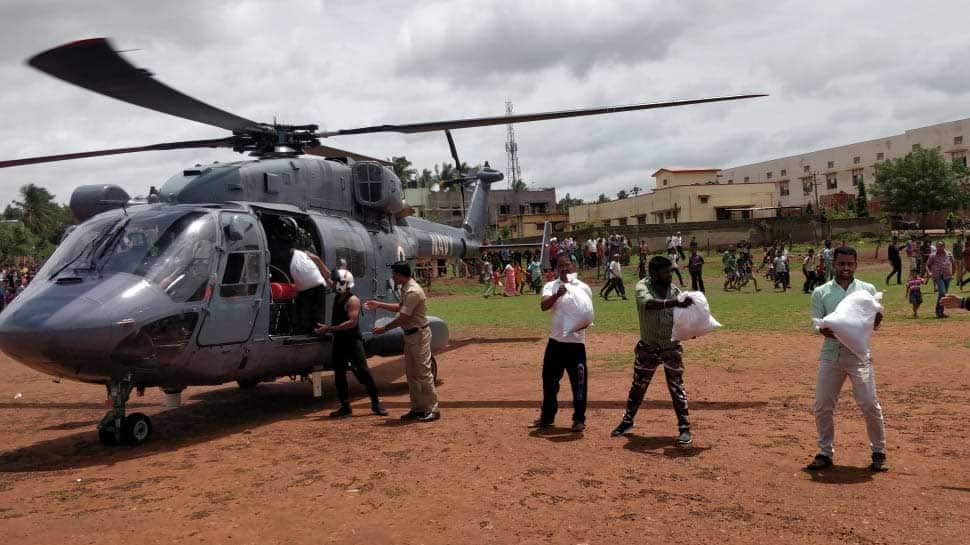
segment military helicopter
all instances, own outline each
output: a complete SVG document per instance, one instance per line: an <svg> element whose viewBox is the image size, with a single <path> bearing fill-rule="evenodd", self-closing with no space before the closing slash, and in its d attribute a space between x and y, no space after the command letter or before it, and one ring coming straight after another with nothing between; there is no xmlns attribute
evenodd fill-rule
<svg viewBox="0 0 970 545"><path fill-rule="evenodd" d="M231 136L1 161L2 167L156 150L223 147L250 154L255 160L192 167L175 174L146 199L133 199L118 185L79 186L71 195L70 208L81 223L67 235L27 289L0 314L0 348L16 361L55 377L105 385L113 406L97 426L102 443L139 445L150 437L152 426L146 414L125 412L131 392L159 386L177 404L179 393L188 386L237 382L243 388L281 377L312 377L318 395L320 372L331 368L331 339L299 328L293 315L293 291L284 246L293 239L281 236L281 225L296 225L301 245L332 265L343 259L356 279L358 296L392 301L397 295L388 271L391 262L427 258L469 258L477 255L484 239L490 185L504 178L487 164L474 176L461 175L447 184L474 187L461 229L410 216L400 180L384 161L320 144L322 138L386 132L411 133L445 131L456 165L461 165L450 130L752 98L760 95L745 95L530 114L319 131L317 125L264 124L228 113L180 93L124 59L106 38L94 38L61 45L30 58L28 64L56 78L132 104L231 131ZM364 333L368 355L400 355L404 349L401 329L376 336ZM432 351L439 351L448 344L448 325L431 317ZM361 331L390 318L382 311L361 313ZM324 310L329 321L334 294L329 294Z"/></svg>

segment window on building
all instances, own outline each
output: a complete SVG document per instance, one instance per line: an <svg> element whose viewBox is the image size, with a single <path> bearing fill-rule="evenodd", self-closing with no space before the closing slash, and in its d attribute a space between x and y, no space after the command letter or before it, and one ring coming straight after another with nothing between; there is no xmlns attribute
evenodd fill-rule
<svg viewBox="0 0 970 545"><path fill-rule="evenodd" d="M700 195L698 195L698 200L699 199L701 203L707 203L709 200L710 195L706 195L702 194Z"/></svg>
<svg viewBox="0 0 970 545"><path fill-rule="evenodd" d="M526 206L524 205L519 205L519 213L520 215L524 215L526 212Z"/></svg>
<svg viewBox="0 0 970 545"><path fill-rule="evenodd" d="M609 220L604 220L603 219L602 224L604 227L610 227L611 225L611 221Z"/></svg>
<svg viewBox="0 0 970 545"><path fill-rule="evenodd" d="M804 165L803 168L803 172L805 173L809 173L810 171L810 165Z"/></svg>
<svg viewBox="0 0 970 545"><path fill-rule="evenodd" d="M789 191L789 182L785 181L779 183L779 192L781 196L787 196L790 194Z"/></svg>
<svg viewBox="0 0 970 545"><path fill-rule="evenodd" d="M827 166L827 168L831 169L834 168L835 161L828 161Z"/></svg>
<svg viewBox="0 0 970 545"><path fill-rule="evenodd" d="M918 151L921 149L921 145L917 143L912 145L912 151Z"/></svg>
<svg viewBox="0 0 970 545"><path fill-rule="evenodd" d="M663 179L662 181L662 185L666 186L667 184L668 186L668 181L667 179Z"/></svg>
<svg viewBox="0 0 970 545"><path fill-rule="evenodd" d="M955 136L953 139L953 144L956 145L962 145L963 143L963 137L962 135L960 136Z"/></svg>
<svg viewBox="0 0 970 545"><path fill-rule="evenodd" d="M857 187L864 182L863 169L854 169L852 172L852 181L853 185Z"/></svg>
<svg viewBox="0 0 970 545"><path fill-rule="evenodd" d="M885 154L882 152L878 152L876 158L878 160L884 160Z"/></svg>
<svg viewBox="0 0 970 545"><path fill-rule="evenodd" d="M801 178L803 190L803 195L811 195L813 188L813 178L809 176L810 177L805 177Z"/></svg>
<svg viewBox="0 0 970 545"><path fill-rule="evenodd" d="M747 176L745 176L743 181L746 183L749 182L749 177Z"/></svg>
<svg viewBox="0 0 970 545"><path fill-rule="evenodd" d="M510 206L508 205L500 205L499 209L499 213L503 215L507 215L510 214Z"/></svg>
<svg viewBox="0 0 970 545"><path fill-rule="evenodd" d="M536 214L540 214L547 213L548 208L547 207L547 203L543 202L534 202L530 204L531 213Z"/></svg>
<svg viewBox="0 0 970 545"><path fill-rule="evenodd" d="M626 226L628 222L628 219L624 217L619 219L619 225L622 226Z"/></svg>
<svg viewBox="0 0 970 545"><path fill-rule="evenodd" d="M786 169L782 169L780 172L780 176L784 177L785 175L786 177L787 173Z"/></svg>
<svg viewBox="0 0 970 545"><path fill-rule="evenodd" d="M769 170L766 174L766 179L771 179L773 173L770 171Z"/></svg>
<svg viewBox="0 0 970 545"><path fill-rule="evenodd" d="M535 226L536 230L540 232L542 232L544 229L544 223L536 223Z"/></svg>
<svg viewBox="0 0 970 545"><path fill-rule="evenodd" d="M861 157L859 156L855 156L853 159L853 164L860 164L861 162Z"/></svg>
<svg viewBox="0 0 970 545"><path fill-rule="evenodd" d="M641 215L637 216L637 224L639 225L643 225L647 224L647 216L645 215Z"/></svg>
<svg viewBox="0 0 970 545"><path fill-rule="evenodd" d="M826 187L829 189L837 189L838 185L837 173L827 173L826 176Z"/></svg>

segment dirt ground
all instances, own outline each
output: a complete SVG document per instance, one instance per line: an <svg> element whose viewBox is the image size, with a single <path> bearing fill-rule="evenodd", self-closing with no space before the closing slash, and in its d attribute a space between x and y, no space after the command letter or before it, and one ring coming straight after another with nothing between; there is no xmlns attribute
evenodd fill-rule
<svg viewBox="0 0 970 545"><path fill-rule="evenodd" d="M164 410L160 391L132 400L131 409L152 414L156 432L148 444L138 448L101 447L93 428L103 412L101 387L50 380L0 356L4 380L0 388L0 535L5 544L100 543L615 543L624 540L641 543L880 543L965 544L970 523L970 378L965 326L959 323L887 324L874 343L878 385L888 430L890 472L873 475L865 470L869 455L863 422L846 385L837 418L837 468L814 475L800 469L815 453L812 402L819 337L760 333L755 340L726 330L686 343L686 364L695 442L689 450L674 447L675 419L661 376L655 378L631 436L611 439L609 432L620 418L631 376L628 356L634 336L592 334L588 426L584 434L569 434L569 394L565 379L557 430L543 435L528 429L540 401L539 369L544 338L496 330L477 338L459 331L449 352L440 355L442 421L401 425L397 419L408 407L400 359L371 361L392 417L372 416L360 389L356 389L355 417L333 422L325 416L334 407L332 382L327 377L325 400L313 400L310 384L281 381L244 392L232 386L188 389L183 407Z"/></svg>

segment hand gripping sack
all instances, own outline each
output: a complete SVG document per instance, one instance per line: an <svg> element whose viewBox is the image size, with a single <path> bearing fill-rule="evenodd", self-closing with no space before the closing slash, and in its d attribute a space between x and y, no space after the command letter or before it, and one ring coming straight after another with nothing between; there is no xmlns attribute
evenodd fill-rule
<svg viewBox="0 0 970 545"><path fill-rule="evenodd" d="M875 315L883 311L883 307L880 302L883 295L882 291L874 295L864 290L858 290L847 295L837 306L835 310L820 320L814 318L813 323L819 328L830 328L838 341L862 360L870 359L869 341L874 330Z"/></svg>
<svg viewBox="0 0 970 545"><path fill-rule="evenodd" d="M594 312L592 300L589 296L581 287L571 284L566 284L567 293L556 304L562 305L562 309L564 318L562 323L563 327L562 335L565 336L579 331L591 325L594 318Z"/></svg>
<svg viewBox="0 0 970 545"><path fill-rule="evenodd" d="M673 311L673 324L671 340L676 341L686 340L704 335L722 326L711 314L709 304L703 292L695 291L689 291L678 294L678 300L682 301L688 296L693 300L693 304L685 308L675 307Z"/></svg>

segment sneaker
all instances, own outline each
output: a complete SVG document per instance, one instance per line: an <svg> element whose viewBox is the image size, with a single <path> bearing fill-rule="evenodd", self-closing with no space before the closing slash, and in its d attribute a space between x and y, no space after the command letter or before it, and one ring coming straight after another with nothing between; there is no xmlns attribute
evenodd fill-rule
<svg viewBox="0 0 970 545"><path fill-rule="evenodd" d="M571 427L571 432L575 433L579 433L583 431L585 428L585 426L584 422L577 422L573 422L573 423Z"/></svg>
<svg viewBox="0 0 970 545"><path fill-rule="evenodd" d="M617 437L622 435L626 433L633 428L634 424L635 423L624 420L611 432L611 437Z"/></svg>
<svg viewBox="0 0 970 545"><path fill-rule="evenodd" d="M387 410L379 403L373 403L372 406L372 411L375 415L384 416L388 416L389 414Z"/></svg>
<svg viewBox="0 0 970 545"><path fill-rule="evenodd" d="M529 425L530 428L543 429L548 429L553 427L553 423L545 421L541 419L537 419Z"/></svg>
<svg viewBox="0 0 970 545"><path fill-rule="evenodd" d="M440 419L440 412L436 410L432 410L434 411L429 411L423 414L417 418L417 422L432 422Z"/></svg>
<svg viewBox="0 0 970 545"><path fill-rule="evenodd" d="M885 465L886 461L886 457L885 453L875 452L872 455L872 463L868 467L869 470L875 472L881 472L889 470Z"/></svg>
<svg viewBox="0 0 970 545"><path fill-rule="evenodd" d="M692 437L690 431L682 431L679 435L676 440L676 446L689 446L692 442Z"/></svg>
<svg viewBox="0 0 970 545"><path fill-rule="evenodd" d="M348 405L341 405L338 409L330 413L329 416L331 418L342 418L349 417L352 413L352 408Z"/></svg>
<svg viewBox="0 0 970 545"><path fill-rule="evenodd" d="M417 411L412 409L400 417L400 420L405 421L416 420L424 415L425 413Z"/></svg>
<svg viewBox="0 0 970 545"><path fill-rule="evenodd" d="M805 469L811 471L815 471L829 468L833 466L833 462L832 458L821 454L817 454L811 463L806 466L805 465Z"/></svg>

